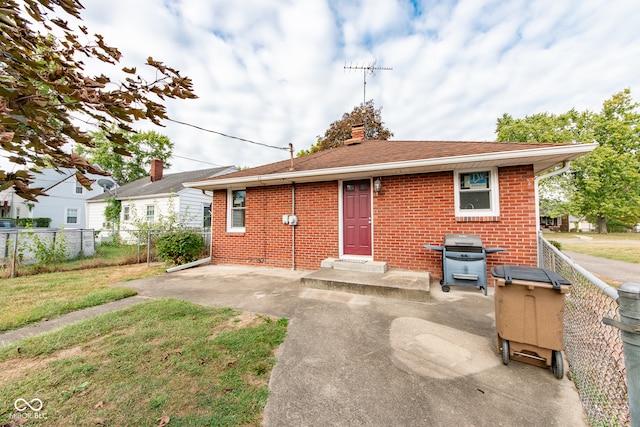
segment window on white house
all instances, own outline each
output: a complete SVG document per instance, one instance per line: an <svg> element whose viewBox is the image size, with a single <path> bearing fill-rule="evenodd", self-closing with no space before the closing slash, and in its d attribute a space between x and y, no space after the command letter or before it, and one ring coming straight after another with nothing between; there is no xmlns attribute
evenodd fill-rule
<svg viewBox="0 0 640 427"><path fill-rule="evenodd" d="M155 212L155 206L153 205L147 205L146 208L146 218L147 222L152 223L154 222Z"/></svg>
<svg viewBox="0 0 640 427"><path fill-rule="evenodd" d="M124 206L123 209L123 220L124 222L128 222L130 219L130 206Z"/></svg>
<svg viewBox="0 0 640 427"><path fill-rule="evenodd" d="M69 224L77 224L78 222L78 209L76 208L67 208L66 211L66 223Z"/></svg>
<svg viewBox="0 0 640 427"><path fill-rule="evenodd" d="M239 232L245 232L245 208L246 190L228 190L228 210L227 227L228 231Z"/></svg>
<svg viewBox="0 0 640 427"><path fill-rule="evenodd" d="M83 194L84 187L78 182L76 182L75 189L75 194Z"/></svg>
<svg viewBox="0 0 640 427"><path fill-rule="evenodd" d="M203 208L203 228L207 228L211 227L211 205L205 205Z"/></svg>
<svg viewBox="0 0 640 427"><path fill-rule="evenodd" d="M498 183L497 174L497 169L493 168L489 170L469 171L462 171L454 173L456 190L455 194L456 212L456 216L499 216L499 210Z"/></svg>

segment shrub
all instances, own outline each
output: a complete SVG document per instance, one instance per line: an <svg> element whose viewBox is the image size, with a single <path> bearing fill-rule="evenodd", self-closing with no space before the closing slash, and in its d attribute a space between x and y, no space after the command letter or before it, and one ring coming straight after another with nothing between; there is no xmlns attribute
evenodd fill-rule
<svg viewBox="0 0 640 427"><path fill-rule="evenodd" d="M31 228L32 227L39 227L48 228L51 222L51 218L19 218L17 221L19 227Z"/></svg>
<svg viewBox="0 0 640 427"><path fill-rule="evenodd" d="M549 240L549 243L555 247L559 250L562 250L562 246L560 242L553 240Z"/></svg>
<svg viewBox="0 0 640 427"><path fill-rule="evenodd" d="M171 262L177 265L185 264L197 260L204 248L204 239L199 235L195 233L187 231L177 231L162 235L157 241L157 253L160 258L168 263Z"/></svg>

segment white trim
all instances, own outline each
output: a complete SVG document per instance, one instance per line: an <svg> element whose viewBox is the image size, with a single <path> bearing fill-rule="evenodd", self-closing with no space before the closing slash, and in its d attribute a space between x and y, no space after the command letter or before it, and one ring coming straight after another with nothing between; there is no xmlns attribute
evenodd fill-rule
<svg viewBox="0 0 640 427"><path fill-rule="evenodd" d="M540 173L566 160L571 160L589 152L596 148L599 144L580 144L564 145L557 147L545 147L521 150L468 155L385 163L288 172L230 178L209 179L196 182L183 183L184 187L212 190L232 188L240 189L252 186L280 185L285 184L332 180L355 180L364 176L383 176L433 172L454 170L456 166L467 164L475 168L485 168L540 163L542 168L534 171Z"/></svg>
<svg viewBox="0 0 640 427"><path fill-rule="evenodd" d="M235 189L227 189L227 206L226 211L227 215L226 228L227 233L246 233L246 189L240 188ZM233 204L232 195L234 191L245 191L245 227L232 227L232 208Z"/></svg>
<svg viewBox="0 0 640 427"><path fill-rule="evenodd" d="M374 261L374 224L373 201L373 178L368 178L360 178L344 180L338 180L339 195L338 205L339 225L339 259L346 259L365 260ZM368 179L370 182L369 188L371 193L370 198L371 226L371 255L356 255L344 254L344 219L343 190L345 182L354 181L362 181Z"/></svg>
<svg viewBox="0 0 640 427"><path fill-rule="evenodd" d="M80 209L78 208L65 208L65 212L64 223L77 226L79 223L79 219ZM69 216L69 211L73 211L71 210L75 211L76 214L75 219L76 217L76 222L68 222Z"/></svg>
<svg viewBox="0 0 640 427"><path fill-rule="evenodd" d="M152 224L156 222L156 207L155 203L151 204L145 204L145 211L144 215L145 221ZM151 221L149 219L149 207L153 207L153 215Z"/></svg>
<svg viewBox="0 0 640 427"><path fill-rule="evenodd" d="M454 170L454 192L455 214L456 217L471 217L494 216L500 216L500 207L499 202L500 198L499 189L499 182L498 169L494 167L492 168L470 169ZM490 201L491 209L460 209L460 174L474 173L475 172L489 172L490 178L490 188L489 186Z"/></svg>

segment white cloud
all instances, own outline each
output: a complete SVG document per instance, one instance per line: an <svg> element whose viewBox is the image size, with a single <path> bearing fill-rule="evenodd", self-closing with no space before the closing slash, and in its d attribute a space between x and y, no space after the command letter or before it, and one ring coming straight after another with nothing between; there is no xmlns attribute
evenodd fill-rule
<svg viewBox="0 0 640 427"><path fill-rule="evenodd" d="M506 112L518 117L544 111L559 113L572 108L599 111L604 99L629 86L635 99L640 101L640 75L637 71L640 54L640 40L636 30L640 17L640 5L630 1L580 0L565 1L435 0L414 1L400 0L259 0L237 2L201 0L93 0L85 3L84 19L91 32L99 33L124 53L122 65L137 65L140 72L148 55L166 63L193 79L198 99L166 103L172 118L216 131L280 147L293 143L296 150L308 148L331 124L363 100L363 73L343 70L344 64L367 65L376 59L378 65L394 69L367 76L367 99L373 98L395 139L434 140L494 140L495 120ZM169 122L158 130L173 139L176 155L223 165L252 166L288 158L288 152L265 148ZM200 168L208 165L174 158L172 172ZM141 129L152 129L150 124L141 124Z"/></svg>

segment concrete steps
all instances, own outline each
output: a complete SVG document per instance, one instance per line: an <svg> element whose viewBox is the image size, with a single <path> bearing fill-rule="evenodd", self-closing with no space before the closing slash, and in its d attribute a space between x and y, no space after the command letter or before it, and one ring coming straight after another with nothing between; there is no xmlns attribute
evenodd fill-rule
<svg viewBox="0 0 640 427"><path fill-rule="evenodd" d="M400 270L387 270L386 263L368 261L364 263L348 262L337 262L332 262L333 268L324 267L301 278L302 286L318 289L331 290L356 294L421 302L427 302L430 298L429 287L430 277L429 273ZM329 265L329 262L323 262L323 265Z"/></svg>

